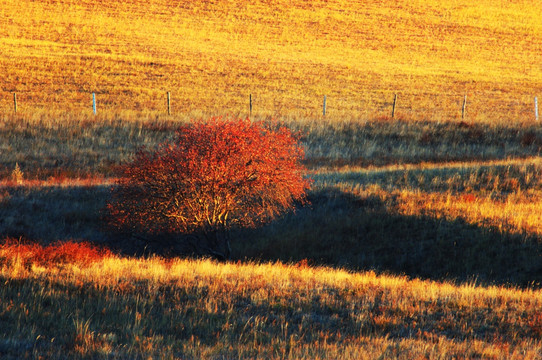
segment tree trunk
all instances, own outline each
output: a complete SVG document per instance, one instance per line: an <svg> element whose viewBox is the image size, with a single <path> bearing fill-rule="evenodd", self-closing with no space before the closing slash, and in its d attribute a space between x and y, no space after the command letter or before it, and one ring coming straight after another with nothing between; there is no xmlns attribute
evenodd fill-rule
<svg viewBox="0 0 542 360"><path fill-rule="evenodd" d="M224 240L224 244L225 252L224 250L226 260L230 260L231 258L231 253L230 238L230 234L229 232L225 232L223 235Z"/></svg>
<svg viewBox="0 0 542 360"><path fill-rule="evenodd" d="M207 253L215 258L220 261L226 261L230 259L231 255L230 236L229 232L225 231L215 231L217 230L206 233L204 236L206 240L207 244L206 249Z"/></svg>

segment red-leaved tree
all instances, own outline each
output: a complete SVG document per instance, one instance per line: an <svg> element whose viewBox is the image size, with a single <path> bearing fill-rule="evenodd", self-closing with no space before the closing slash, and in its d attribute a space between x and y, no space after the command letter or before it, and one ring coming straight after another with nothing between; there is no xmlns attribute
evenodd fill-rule
<svg viewBox="0 0 542 360"><path fill-rule="evenodd" d="M296 202L304 202L306 192L310 185L310 180L304 177L305 168L301 163L305 152L289 129L281 127L275 130L248 119L234 119L212 118L207 121L197 121L179 128L173 141L163 143L155 150L140 149L132 163L121 166L121 178L112 191L112 197L107 206L112 224L118 228L139 233L151 233L190 234L201 250L218 258L228 259L231 255L229 233L232 228L250 228L269 222L285 212L293 209Z"/></svg>

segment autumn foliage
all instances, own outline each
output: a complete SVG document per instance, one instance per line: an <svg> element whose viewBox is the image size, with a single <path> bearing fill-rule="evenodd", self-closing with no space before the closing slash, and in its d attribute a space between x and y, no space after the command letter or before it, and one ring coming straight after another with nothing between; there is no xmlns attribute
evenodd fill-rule
<svg viewBox="0 0 542 360"><path fill-rule="evenodd" d="M67 241L63 242L59 241L48 245L42 245L38 243L28 241L11 239L4 239L0 246L0 264L12 261L16 259L24 266L29 266L33 264L44 266L51 266L61 264L72 264L87 265L101 260L107 257L113 256L113 253L108 249L85 242Z"/></svg>
<svg viewBox="0 0 542 360"><path fill-rule="evenodd" d="M163 143L156 149L150 150L143 148L137 154L134 161L121 167L121 175L108 206L111 222L115 227L139 233L173 233L197 235L199 248L218 257L227 258L230 253L228 234L230 229L254 227L272 220L281 214L294 208L295 202L302 202L311 182L303 176L304 168L301 162L305 153L295 137L288 128L271 129L258 122L252 122L248 119L211 118L207 121L197 121L179 128L173 141Z"/></svg>

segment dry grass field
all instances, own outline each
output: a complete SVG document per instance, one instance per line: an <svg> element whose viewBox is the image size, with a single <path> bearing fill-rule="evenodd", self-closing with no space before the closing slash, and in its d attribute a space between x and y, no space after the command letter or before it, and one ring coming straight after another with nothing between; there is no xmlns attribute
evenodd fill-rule
<svg viewBox="0 0 542 360"><path fill-rule="evenodd" d="M542 359L542 156L542 127L534 119L534 96L542 96L542 9L536 1L445 0L441 1L206 1L0 0L0 313L0 358L163 359L303 358L432 359L469 358L496 359ZM232 233L233 262L178 257L186 249L168 238L143 240L113 233L104 226L103 211L116 175L115 165L130 160L139 146L152 147L169 138L181 122L213 115L248 116L250 93L253 100L253 120L268 121L273 118L301 134L313 187L308 195L310 203L262 228ZM397 119L390 119L393 94L398 93ZM92 92L97 93L98 115L92 115ZM461 121L463 95L467 94L467 117ZM173 115L167 115L166 94L171 94ZM323 95L327 95L327 115L322 115ZM13 93L17 93L18 111L13 113Z"/></svg>
<svg viewBox="0 0 542 360"><path fill-rule="evenodd" d="M140 1L66 0L58 1L0 0L0 19L0 112L12 111L12 93L17 91L20 110L30 114L50 110L91 113L91 92L97 93L98 112L125 115L131 112L157 114L166 113L166 92L172 92L173 112L191 117L225 114L248 114L249 94L253 94L254 114L260 116L314 118L321 115L323 95L328 96L328 116L335 119L389 116L394 93L399 94L397 116L409 119L449 120L460 118L463 95L468 95L468 119L476 121L523 121L533 118L534 96L542 96L542 41L541 8L536 0L522 0L509 2L453 0L433 1L352 1L340 0L301 2L260 0L179 2L167 0Z"/></svg>

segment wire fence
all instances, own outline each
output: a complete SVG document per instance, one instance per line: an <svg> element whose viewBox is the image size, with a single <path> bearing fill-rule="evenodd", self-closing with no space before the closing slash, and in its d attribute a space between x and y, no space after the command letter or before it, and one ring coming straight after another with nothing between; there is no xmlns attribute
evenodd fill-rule
<svg viewBox="0 0 542 360"><path fill-rule="evenodd" d="M0 112L13 113L36 110L59 109L76 112L90 112L95 115L102 113L125 111L142 111L162 113L166 115L198 113L233 114L245 116L299 117L310 118L330 117L335 118L386 118L395 119L480 121L486 120L525 121L539 121L539 103L537 94L521 94L513 96L506 94L487 92L471 92L466 94L398 91L375 91L355 96L333 93L310 97L298 97L290 95L275 96L269 93L233 93L220 96L229 100L223 102L191 98L184 95L176 96L174 92L166 91L157 91L133 101L131 94L100 93L96 92L79 94L75 97L61 96L64 101L37 101L35 94L21 93L5 93L0 102Z"/></svg>

